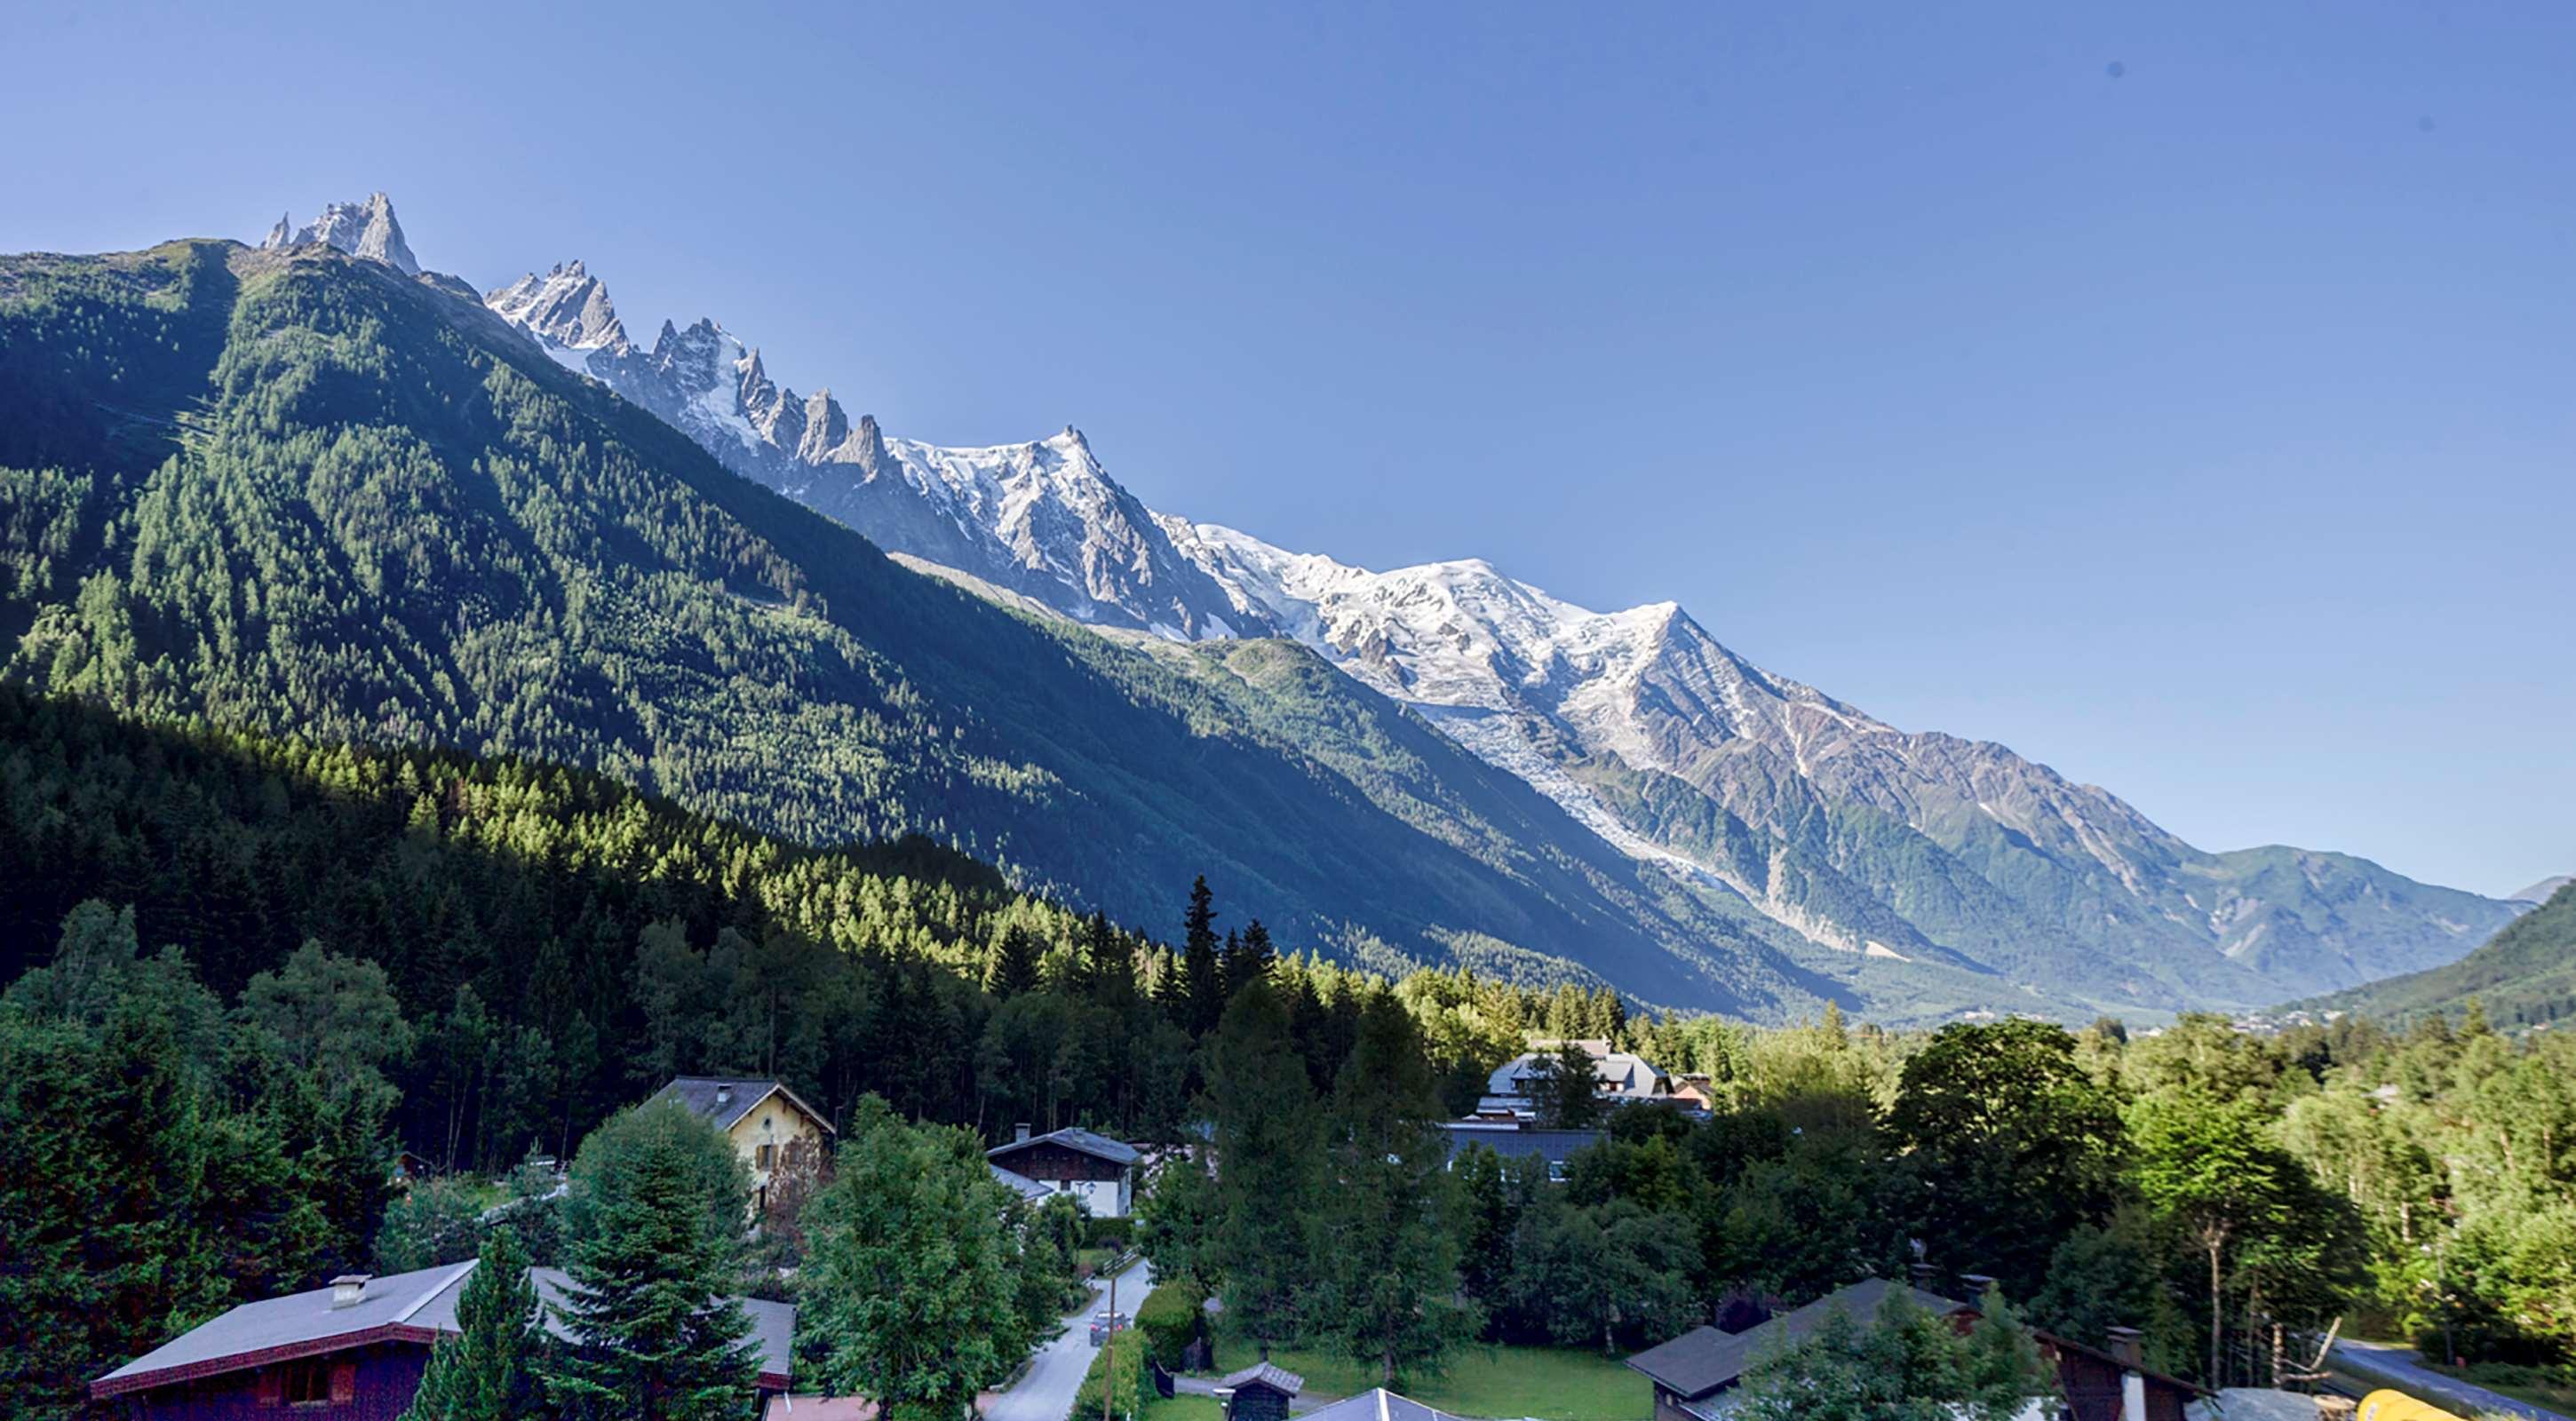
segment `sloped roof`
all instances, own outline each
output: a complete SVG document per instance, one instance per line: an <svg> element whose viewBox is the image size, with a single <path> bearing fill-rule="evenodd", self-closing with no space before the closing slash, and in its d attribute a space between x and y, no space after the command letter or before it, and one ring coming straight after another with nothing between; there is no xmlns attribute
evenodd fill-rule
<svg viewBox="0 0 2576 1421"><path fill-rule="evenodd" d="M1657 1081L1665 1077L1649 1063L1632 1053L1609 1051L1605 1041L1600 1051L1587 1051L1597 1078L1596 1088L1615 1097L1652 1096ZM1555 1057L1552 1051L1524 1053L1494 1070L1488 1079L1487 1094L1502 1096L1522 1096L1522 1081L1553 1065Z"/></svg>
<svg viewBox="0 0 2576 1421"><path fill-rule="evenodd" d="M1122 1165L1133 1165L1140 1157L1139 1152L1129 1145L1079 1127L1068 1127L1024 1140L1016 1140L988 1150L988 1160L1043 1144L1052 1143Z"/></svg>
<svg viewBox="0 0 2576 1421"><path fill-rule="evenodd" d="M1563 1163L1575 1154L1601 1142L1603 1131L1582 1129L1539 1129L1460 1122L1445 1122L1442 1127L1447 1136L1451 1160L1480 1145L1507 1159L1525 1156L1539 1156L1553 1163Z"/></svg>
<svg viewBox="0 0 2576 1421"><path fill-rule="evenodd" d="M838 1133L827 1117L805 1102L779 1082L761 1079L707 1078L676 1077L652 1098L672 1098L720 1130L728 1130L771 1094L783 1095L796 1109L816 1122L828 1136Z"/></svg>
<svg viewBox="0 0 2576 1421"><path fill-rule="evenodd" d="M332 1307L334 1288L326 1287L242 1304L101 1377L92 1384L92 1397L103 1397L378 1342L432 1343L439 1334L460 1332L456 1312L462 1288L478 1262L470 1261L369 1279L358 1302L346 1307ZM795 1309L791 1304L742 1299L752 1325L750 1340L760 1358L763 1385L775 1388L787 1385ZM558 1337L566 1332L557 1311L572 1285L561 1269L532 1268L529 1273L544 1307L543 1324Z"/></svg>
<svg viewBox="0 0 2576 1421"><path fill-rule="evenodd" d="M1304 1414L1302 1421L1464 1421L1451 1413L1444 1412L1382 1388L1377 1388Z"/></svg>
<svg viewBox="0 0 2576 1421"><path fill-rule="evenodd" d="M1808 1337L1837 1307L1864 1326L1874 1317L1891 1289L1905 1286L1871 1277L1737 1334L1705 1325L1628 1358L1627 1365L1687 1400L1698 1398L1736 1381L1765 1349L1792 1345ZM1967 1304L1908 1287L1914 1303L1929 1313L1941 1316L1971 1310Z"/></svg>
<svg viewBox="0 0 2576 1421"><path fill-rule="evenodd" d="M1217 1383L1218 1387L1235 1389L1254 1384L1267 1385L1291 1397L1302 1390L1303 1378L1298 1374L1287 1371L1265 1360L1225 1376Z"/></svg>
<svg viewBox="0 0 2576 1421"><path fill-rule="evenodd" d="M1051 1197L1054 1192L1047 1186L989 1161L988 1168L997 1181L1012 1189L1025 1199L1039 1201Z"/></svg>

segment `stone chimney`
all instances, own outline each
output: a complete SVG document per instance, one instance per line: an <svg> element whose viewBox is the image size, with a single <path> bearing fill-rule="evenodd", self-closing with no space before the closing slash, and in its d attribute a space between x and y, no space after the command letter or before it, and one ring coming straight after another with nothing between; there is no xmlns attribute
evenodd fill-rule
<svg viewBox="0 0 2576 1421"><path fill-rule="evenodd" d="M1927 1292L1932 1291L1938 1270L1935 1266L1923 1261L1917 1261L1909 1266L1910 1281L1914 1288Z"/></svg>
<svg viewBox="0 0 2576 1421"><path fill-rule="evenodd" d="M351 1307L363 1301L367 1284L371 1281L371 1275L361 1274L345 1274L334 1277L331 1281L332 1294L331 1307L336 1310Z"/></svg>
<svg viewBox="0 0 2576 1421"><path fill-rule="evenodd" d="M1031 1124L1024 1122L1014 1124L1014 1143L1025 1142L1031 1138Z"/></svg>
<svg viewBox="0 0 2576 1421"><path fill-rule="evenodd" d="M1991 1275L1967 1273L1958 1275L1968 1295L1962 1300L1973 1306L1982 1306L1987 1294L1995 1287L1997 1280Z"/></svg>
<svg viewBox="0 0 2576 1421"><path fill-rule="evenodd" d="M2143 1366L2142 1330L2132 1327L2115 1326L2107 1329L2108 1352L2124 1368L2137 1369Z"/></svg>

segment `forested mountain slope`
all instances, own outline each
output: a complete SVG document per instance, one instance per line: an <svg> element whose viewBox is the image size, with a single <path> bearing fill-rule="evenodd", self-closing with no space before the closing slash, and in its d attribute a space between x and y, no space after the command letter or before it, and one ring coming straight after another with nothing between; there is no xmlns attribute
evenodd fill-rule
<svg viewBox="0 0 2576 1421"><path fill-rule="evenodd" d="M2398 1021L2464 1012L2473 999L2498 1026L2542 1025L2576 1017L2576 884L2562 884L2544 904L2506 927L2468 956L2445 966L2390 979L2302 1004L2312 1009L2335 1010Z"/></svg>
<svg viewBox="0 0 2576 1421"><path fill-rule="evenodd" d="M1836 990L1765 941L1777 928L1626 860L1538 795L1295 648L1272 642L1261 686L1218 666L1179 668L1072 628L1021 618L891 562L859 536L723 469L676 430L560 368L441 277L413 278L319 245L259 253L229 243L187 242L114 258L10 258L0 270L0 549L10 579L0 621L9 678L155 716L197 714L270 733L463 747L585 765L702 810L819 843L923 833L1129 922L1161 914L1174 885L1201 871L1268 915L1282 938L1377 962L1468 960L1536 976L1591 970L1644 1000L1778 1017ZM1334 753L1307 754L1296 722L1333 724ZM1976 984L1905 984L1904 1005Z"/></svg>

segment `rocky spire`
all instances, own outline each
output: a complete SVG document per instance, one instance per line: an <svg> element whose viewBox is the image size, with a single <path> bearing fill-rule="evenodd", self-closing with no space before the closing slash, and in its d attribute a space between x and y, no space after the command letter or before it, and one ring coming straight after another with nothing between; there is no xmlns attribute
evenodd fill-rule
<svg viewBox="0 0 2576 1421"><path fill-rule="evenodd" d="M602 282L588 274L581 261L558 264L542 274L533 273L484 295L485 304L499 315L555 343L578 350L604 349L620 354L631 346Z"/></svg>
<svg viewBox="0 0 2576 1421"><path fill-rule="evenodd" d="M360 258L382 262L407 275L419 275L421 268L407 244L387 195L379 190L362 203L331 203L313 223L289 232L289 218L284 216L262 244L267 250L321 243Z"/></svg>

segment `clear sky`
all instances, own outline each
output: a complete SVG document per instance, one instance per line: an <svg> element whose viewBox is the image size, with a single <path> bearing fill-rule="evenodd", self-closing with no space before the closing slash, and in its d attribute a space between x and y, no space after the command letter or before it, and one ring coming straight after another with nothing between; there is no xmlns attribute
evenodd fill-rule
<svg viewBox="0 0 2576 1421"><path fill-rule="evenodd" d="M1155 506L1374 567L1469 555L1598 608L1674 598L1739 652L1901 725L1995 739L2117 793L2204 848L2283 842L2364 853L2414 876L2499 893L2576 864L2576 76L2576 6L2419 3L2067 5L1313 6L609 6L533 19L512 6L13 7L0 24L0 249L110 250L189 233L257 239L280 212L390 190L418 256L484 287L577 255L606 280L635 335L707 313L763 349L771 374L920 439L993 444L1081 425L1113 473Z"/></svg>

